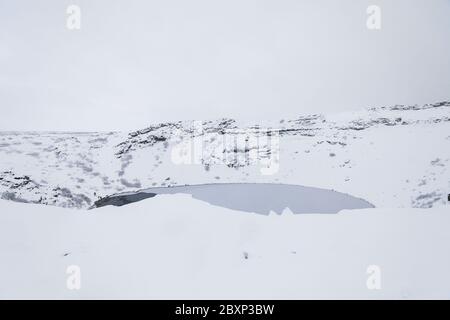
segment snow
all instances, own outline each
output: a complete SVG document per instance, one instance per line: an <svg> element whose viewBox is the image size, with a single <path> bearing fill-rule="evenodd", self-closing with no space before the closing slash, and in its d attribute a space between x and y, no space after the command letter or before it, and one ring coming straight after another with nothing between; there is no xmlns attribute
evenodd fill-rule
<svg viewBox="0 0 450 320"><path fill-rule="evenodd" d="M313 214L293 215L287 211L280 215L257 215L216 207L183 194L163 195L121 207L109 206L88 211L78 211L56 207L0 201L0 298L51 298L74 299L88 298L213 299L225 298L242 299L351 298L386 299L399 298L447 298L450 286L450 232L449 206L436 206L430 209L373 208L341 211L337 214ZM66 286L68 266L79 266L81 273L81 290L69 290ZM381 289L369 290L366 284L370 275L366 272L372 265L379 266Z"/></svg>
<svg viewBox="0 0 450 320"><path fill-rule="evenodd" d="M179 122L156 124L135 132L0 132L0 298L78 299L82 298L211 299L387 298L448 298L450 287L450 214L448 196L450 188L450 101L420 106L399 106L365 109L355 112L321 115L310 115L251 124L228 119L196 122ZM107 206L90 210L71 210L92 208L95 202L125 194L142 200L120 207ZM81 290L70 290L67 286L68 274L79 267L81 272ZM181 151L192 156L191 163L178 162L173 157ZM143 200L142 193L157 191L154 197ZM231 142L243 138L246 145L237 145ZM374 274L381 287L373 286ZM267 165L267 160L274 160L275 166ZM269 135L276 140L264 141Z"/></svg>

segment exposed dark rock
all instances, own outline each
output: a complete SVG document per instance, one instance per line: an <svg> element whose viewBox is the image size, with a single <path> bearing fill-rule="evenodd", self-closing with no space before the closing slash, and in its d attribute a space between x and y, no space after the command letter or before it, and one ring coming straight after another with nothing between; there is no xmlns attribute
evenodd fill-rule
<svg viewBox="0 0 450 320"><path fill-rule="evenodd" d="M94 205L90 208L99 208L105 206L111 205L116 206L122 206L131 203L136 202L156 196L156 194L154 193L146 193L142 192L140 193L124 195L117 195L110 197L105 197L95 201Z"/></svg>

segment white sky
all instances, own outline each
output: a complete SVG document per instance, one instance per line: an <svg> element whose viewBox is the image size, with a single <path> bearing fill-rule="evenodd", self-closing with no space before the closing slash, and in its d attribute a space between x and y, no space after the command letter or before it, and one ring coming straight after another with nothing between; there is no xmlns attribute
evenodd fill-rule
<svg viewBox="0 0 450 320"><path fill-rule="evenodd" d="M158 121L228 117L251 119L292 118L302 114L357 109L365 106L424 103L450 99L450 0L307 0L72 0L0 0L0 130L136 130ZM372 32L366 28L366 7L371 4L379 5L382 10L382 30ZM81 30L71 31L66 28L66 9L69 4L78 4L82 11Z"/></svg>

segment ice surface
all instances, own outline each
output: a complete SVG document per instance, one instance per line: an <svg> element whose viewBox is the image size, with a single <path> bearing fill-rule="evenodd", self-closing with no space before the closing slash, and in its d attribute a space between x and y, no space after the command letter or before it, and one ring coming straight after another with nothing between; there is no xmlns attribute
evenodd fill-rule
<svg viewBox="0 0 450 320"><path fill-rule="evenodd" d="M338 192L317 188L293 185L273 184L254 184L250 183L244 184L223 184L219 183L213 184L182 186L159 188L151 188L140 191L136 193L128 193L116 195L103 199L96 203L97 207L108 205L122 205L153 197L157 195L166 194L190 194L193 198L201 200L211 204L235 210L268 215L271 212L281 213L288 207L292 213L336 213L345 209L360 209L374 207L369 202Z"/></svg>

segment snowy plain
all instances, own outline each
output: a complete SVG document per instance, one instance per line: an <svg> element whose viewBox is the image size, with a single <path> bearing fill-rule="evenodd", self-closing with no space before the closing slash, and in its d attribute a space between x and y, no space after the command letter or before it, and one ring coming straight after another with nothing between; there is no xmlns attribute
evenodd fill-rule
<svg viewBox="0 0 450 320"><path fill-rule="evenodd" d="M268 216L246 213L213 206L185 195L159 195L154 198L122 207L109 206L89 211L78 211L55 207L0 201L1 210L0 221L0 299L26 298L101 299L298 299L302 298L407 299L431 298L448 299L450 295L450 232L449 206L429 209L367 209L342 211L338 214L273 214ZM68 277L67 268L73 265L80 267L80 290L69 290L66 285ZM380 290L370 290L367 285L369 268L374 265L380 268Z"/></svg>

